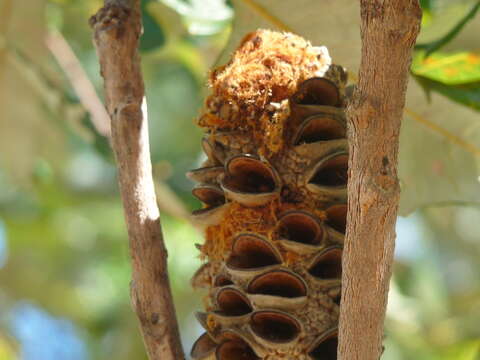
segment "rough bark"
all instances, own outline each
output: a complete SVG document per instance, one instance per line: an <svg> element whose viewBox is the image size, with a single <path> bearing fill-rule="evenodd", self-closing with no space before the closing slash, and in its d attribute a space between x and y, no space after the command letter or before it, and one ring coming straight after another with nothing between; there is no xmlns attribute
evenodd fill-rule
<svg viewBox="0 0 480 360"><path fill-rule="evenodd" d="M343 257L342 299L339 336L339 358L343 360L375 360L380 358L382 351L383 328L394 249L396 220L399 196L399 186L397 174L399 135L412 50L420 27L421 10L417 0L361 0L361 20L362 54L358 85L348 107L350 150L348 196L348 225Z"/></svg>
<svg viewBox="0 0 480 360"><path fill-rule="evenodd" d="M156 202L150 156L147 117L142 111L142 104L144 100L144 86L141 73L138 43L141 32L141 22L139 0L111 1L106 0L105 5L91 20L104 83L106 106L111 119L111 130L112 144L118 167L118 177L128 231L132 261L132 272L131 295L133 305L139 320L148 354L151 360L179 360L184 358L179 338L179 334L167 271L167 254L164 244L160 224L159 212Z"/></svg>

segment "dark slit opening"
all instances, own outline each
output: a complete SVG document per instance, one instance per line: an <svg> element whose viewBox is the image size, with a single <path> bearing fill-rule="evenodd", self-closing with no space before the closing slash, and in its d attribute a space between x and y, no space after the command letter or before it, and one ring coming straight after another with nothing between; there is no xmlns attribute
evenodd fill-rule
<svg viewBox="0 0 480 360"><path fill-rule="evenodd" d="M216 352L216 358L219 360L257 360L258 358L253 351L250 346L241 340L230 340L221 344L218 348Z"/></svg>
<svg viewBox="0 0 480 360"><path fill-rule="evenodd" d="M249 269L262 267L277 264L281 263L280 262L269 244L263 240L250 235L244 235L238 237L235 242L233 248L232 253L228 261L230 267L242 269Z"/></svg>
<svg viewBox="0 0 480 360"><path fill-rule="evenodd" d="M273 271L257 277L251 282L248 289L249 293L277 296L292 298L300 297L306 295L306 287L302 280L286 271Z"/></svg>
<svg viewBox="0 0 480 360"><path fill-rule="evenodd" d="M282 343L292 341L298 336L300 329L299 325L294 319L284 314L266 311L256 313L252 316L251 325L253 331L260 337L272 342Z"/></svg>
<svg viewBox="0 0 480 360"><path fill-rule="evenodd" d="M341 300L341 293L337 294L339 295L334 296L333 301L333 302L339 306L340 306Z"/></svg>
<svg viewBox="0 0 480 360"><path fill-rule="evenodd" d="M197 198L203 203L205 204L208 209L220 206L225 203L225 197L223 191L215 187L204 186L200 186L192 189L192 194Z"/></svg>
<svg viewBox="0 0 480 360"><path fill-rule="evenodd" d="M314 175L309 182L318 185L331 187L346 186L348 178L348 154L341 154L333 157L327 160L319 166Z"/></svg>
<svg viewBox="0 0 480 360"><path fill-rule="evenodd" d="M337 360L338 336L336 331L335 333L327 337L318 344L309 354L313 359L317 360Z"/></svg>
<svg viewBox="0 0 480 360"><path fill-rule="evenodd" d="M250 313L252 309L248 301L238 290L226 288L219 291L217 295L217 303L219 307L221 315L232 316L237 316L244 315Z"/></svg>
<svg viewBox="0 0 480 360"><path fill-rule="evenodd" d="M219 275L215 278L214 285L216 287L221 287L231 285L233 284L233 281L225 275L221 274L223 275Z"/></svg>
<svg viewBox="0 0 480 360"><path fill-rule="evenodd" d="M326 141L344 138L346 134L345 128L337 121L324 115L316 115L312 117L305 120L305 124L300 131L300 133L295 141L295 145L299 145L305 143L311 143L319 141Z"/></svg>
<svg viewBox="0 0 480 360"><path fill-rule="evenodd" d="M204 333L198 338L192 347L191 354L192 358L196 359L204 356L215 349L216 345L216 344L210 337L207 333Z"/></svg>
<svg viewBox="0 0 480 360"><path fill-rule="evenodd" d="M343 234L345 234L346 230L347 207L346 203L341 205L335 205L327 209L327 224L334 229Z"/></svg>
<svg viewBox="0 0 480 360"><path fill-rule="evenodd" d="M293 212L284 215L279 222L279 233L280 237L293 241L306 244L316 245L321 242L323 230L315 218L307 214L299 212L297 213Z"/></svg>
<svg viewBox="0 0 480 360"><path fill-rule="evenodd" d="M266 164L263 163L258 160L244 157L240 157L231 160L228 169L228 173L224 180L224 184L230 189L238 192L251 193L265 193L274 191L275 187L275 182L273 174Z"/></svg>
<svg viewBox="0 0 480 360"><path fill-rule="evenodd" d="M324 78L311 78L301 84L298 92L294 95L293 100L296 103L300 105L315 105L338 106L340 101L340 95L337 86L332 82Z"/></svg>
<svg viewBox="0 0 480 360"><path fill-rule="evenodd" d="M309 270L310 274L317 278L324 279L340 279L342 274L342 250L339 248L332 248L326 250L316 258L313 266Z"/></svg>

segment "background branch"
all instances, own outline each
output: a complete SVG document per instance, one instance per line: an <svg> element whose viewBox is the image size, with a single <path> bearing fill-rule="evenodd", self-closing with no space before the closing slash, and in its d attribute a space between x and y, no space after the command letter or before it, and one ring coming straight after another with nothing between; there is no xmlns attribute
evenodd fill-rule
<svg viewBox="0 0 480 360"><path fill-rule="evenodd" d="M184 358L181 347L167 270L167 255L161 231L159 213L156 202L150 156L147 118L142 111L144 100L144 86L141 73L138 45L141 28L140 4L138 0L124 1L105 1L105 6L90 20L94 31L94 39L104 80L106 107L111 119L111 132L112 146L117 160L119 184L124 206L132 259L132 275L131 292L132 302L140 322L147 351L151 360L179 360Z"/></svg>
<svg viewBox="0 0 480 360"><path fill-rule="evenodd" d="M102 102L98 97L94 87L90 81L80 62L67 42L60 32L52 32L47 33L46 41L46 45L64 72L72 87L75 91L81 103L90 114L92 123L99 134L106 137L110 137L110 122L109 117Z"/></svg>
<svg viewBox="0 0 480 360"><path fill-rule="evenodd" d="M380 358L382 351L383 328L394 249L395 229L399 197L399 186L397 176L398 150L400 127L404 105L412 50L420 28L421 12L418 0L361 0L361 22L362 54L358 85L348 107L350 152L348 194L348 225L343 257L342 298L339 337L339 358L343 360L375 360Z"/></svg>

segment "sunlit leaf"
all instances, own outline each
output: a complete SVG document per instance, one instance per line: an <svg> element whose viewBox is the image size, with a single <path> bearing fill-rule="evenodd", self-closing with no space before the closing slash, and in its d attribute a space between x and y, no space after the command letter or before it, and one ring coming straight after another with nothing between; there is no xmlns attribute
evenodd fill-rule
<svg viewBox="0 0 480 360"><path fill-rule="evenodd" d="M476 82L480 81L480 54L470 52L448 53L434 53L429 56L425 56L423 52L418 52L414 58L411 69L415 75L423 77L449 85L456 85Z"/></svg>
<svg viewBox="0 0 480 360"><path fill-rule="evenodd" d="M416 80L420 83L427 93L427 96L431 92L437 92L447 97L456 102L474 109L480 110L480 55L472 52L461 52L449 54L438 53L434 53L426 58L423 52L416 53L412 66L412 71L415 75Z"/></svg>

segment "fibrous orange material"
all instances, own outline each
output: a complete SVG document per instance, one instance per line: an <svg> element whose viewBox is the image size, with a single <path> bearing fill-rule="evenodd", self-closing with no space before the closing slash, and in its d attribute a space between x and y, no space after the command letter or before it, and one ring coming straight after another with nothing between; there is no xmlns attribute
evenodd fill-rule
<svg viewBox="0 0 480 360"><path fill-rule="evenodd" d="M298 36L288 33L281 33L265 30L252 33L246 37L240 47L234 54L231 61L225 66L212 72L210 79L210 85L213 89L212 98L222 101L239 109L238 115L247 115L247 118L253 118L265 109L269 103L278 103L290 97L296 91L298 83L312 77L323 76L331 64L331 60L324 47L314 47L306 40ZM231 126L241 125L241 117L237 123Z"/></svg>
<svg viewBox="0 0 480 360"><path fill-rule="evenodd" d="M281 149L284 126L284 122L288 117L288 107L281 103L295 92L299 83L309 78L323 76L331 64L331 60L325 47L315 47L301 37L288 33L281 33L265 30L252 33L246 36L238 50L234 54L231 61L224 66L212 71L209 81L212 93L207 100L206 114L199 119L199 126L217 129L248 129L253 132L253 137L264 151L275 153Z"/></svg>

